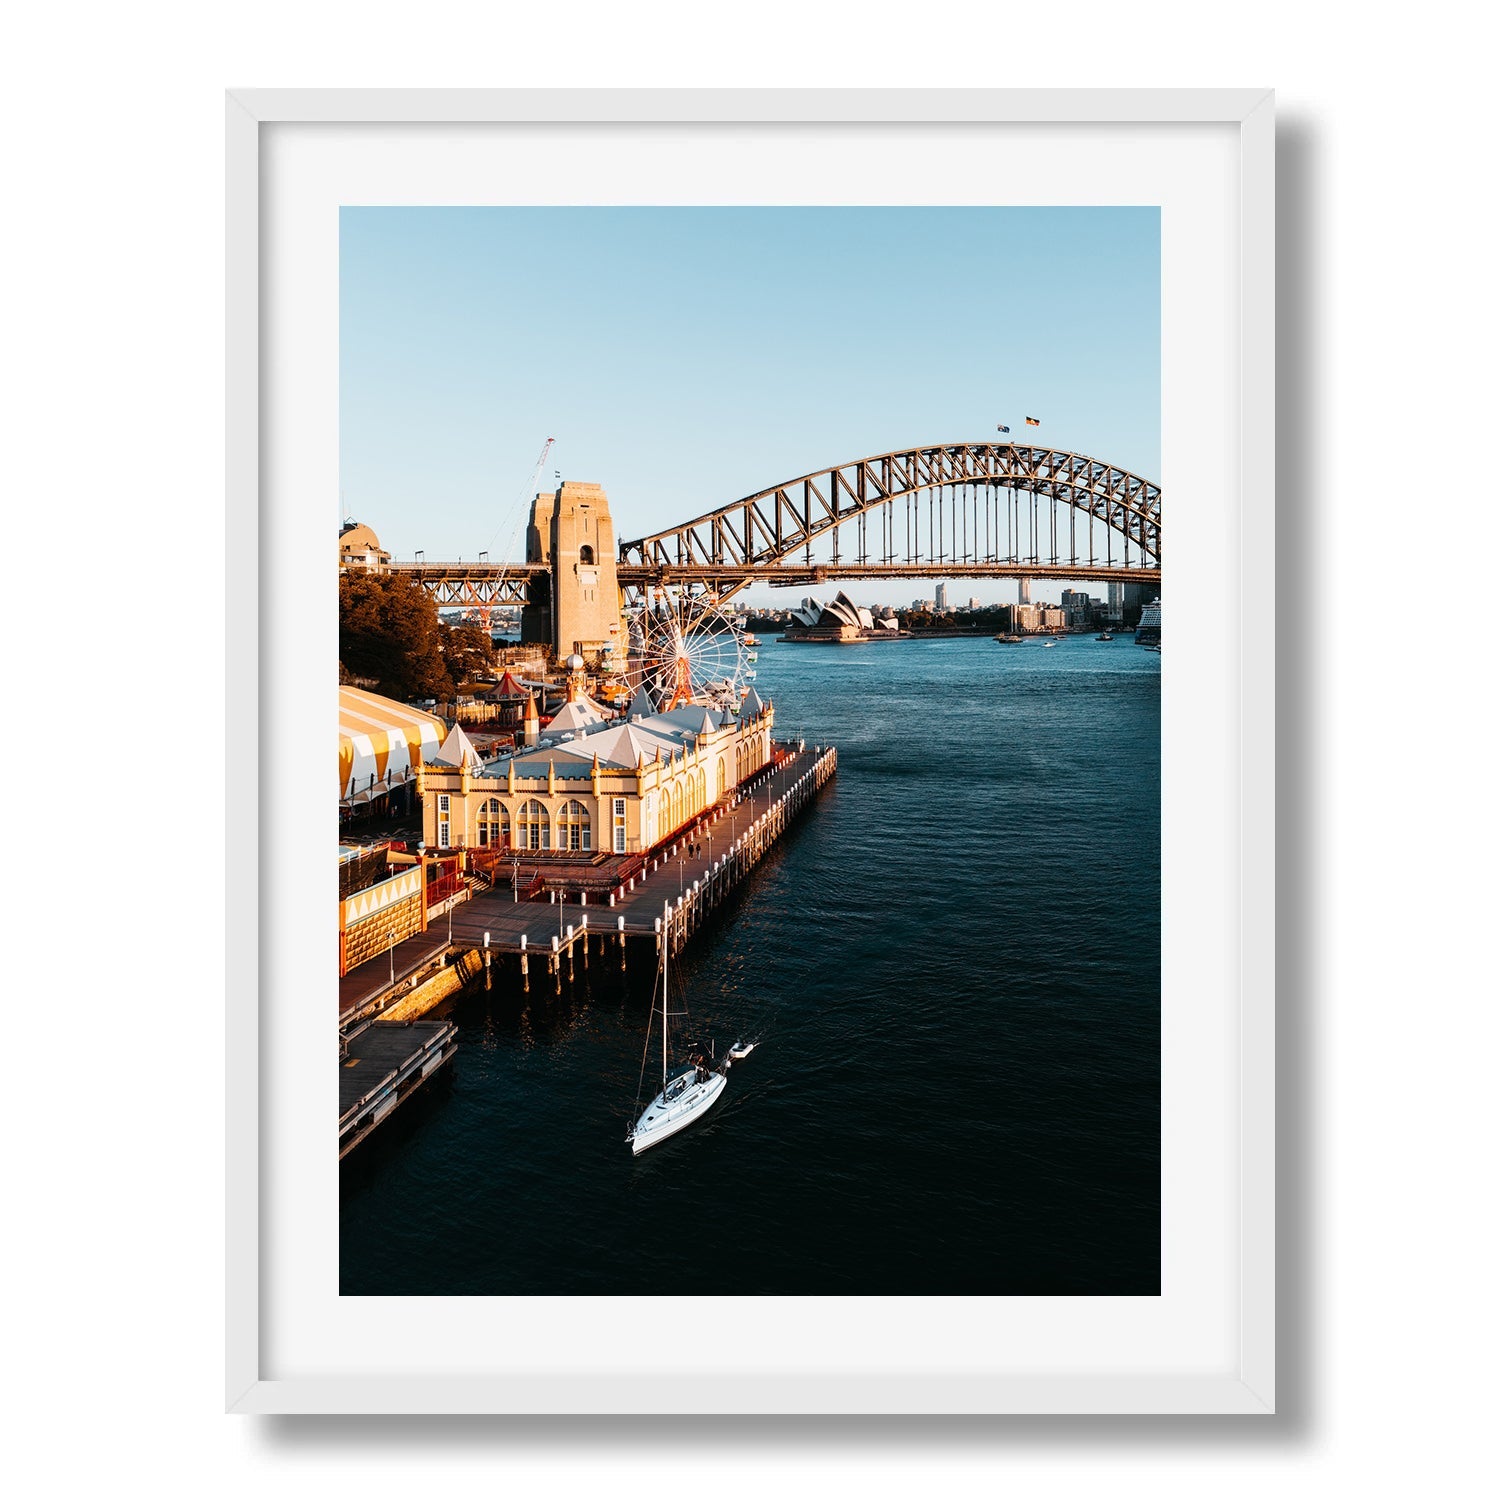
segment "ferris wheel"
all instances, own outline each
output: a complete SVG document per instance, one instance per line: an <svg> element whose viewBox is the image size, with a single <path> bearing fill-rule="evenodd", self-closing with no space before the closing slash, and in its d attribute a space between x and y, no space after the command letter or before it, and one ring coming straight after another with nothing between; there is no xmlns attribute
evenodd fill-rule
<svg viewBox="0 0 1500 1500"><path fill-rule="evenodd" d="M741 628L718 605L714 597L656 589L630 619L630 666L663 710L696 701L736 712L755 678L755 652L747 648Z"/></svg>

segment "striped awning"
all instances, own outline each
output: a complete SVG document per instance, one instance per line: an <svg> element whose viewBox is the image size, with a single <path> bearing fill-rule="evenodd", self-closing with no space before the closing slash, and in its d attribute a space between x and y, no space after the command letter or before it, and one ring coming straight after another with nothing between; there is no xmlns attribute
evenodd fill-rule
<svg viewBox="0 0 1500 1500"><path fill-rule="evenodd" d="M359 689L339 687L339 715L340 799L349 799L359 793L386 789L380 784L404 781L411 769L438 750L446 733L446 725L436 716Z"/></svg>

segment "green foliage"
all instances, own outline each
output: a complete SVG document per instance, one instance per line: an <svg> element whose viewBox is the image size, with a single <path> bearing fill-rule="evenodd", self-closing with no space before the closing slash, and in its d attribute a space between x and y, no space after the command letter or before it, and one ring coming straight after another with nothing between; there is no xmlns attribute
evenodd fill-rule
<svg viewBox="0 0 1500 1500"><path fill-rule="evenodd" d="M492 673L495 660L494 646L489 631L484 627L474 622L463 622L455 625L443 627L441 641L448 674L457 686Z"/></svg>
<svg viewBox="0 0 1500 1500"><path fill-rule="evenodd" d="M340 576L340 664L352 677L373 682L375 692L402 702L428 697L441 699L451 697L454 685L445 659L444 634L434 602L422 587L396 574L348 572Z"/></svg>

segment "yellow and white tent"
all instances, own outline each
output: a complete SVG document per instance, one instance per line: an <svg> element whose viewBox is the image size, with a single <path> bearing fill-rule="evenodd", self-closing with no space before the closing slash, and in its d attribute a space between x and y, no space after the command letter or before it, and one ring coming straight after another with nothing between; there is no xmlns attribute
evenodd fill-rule
<svg viewBox="0 0 1500 1500"><path fill-rule="evenodd" d="M447 732L443 721L436 716L359 689L343 686L339 687L339 724L340 798L346 801L366 801L409 779L416 766L437 752Z"/></svg>

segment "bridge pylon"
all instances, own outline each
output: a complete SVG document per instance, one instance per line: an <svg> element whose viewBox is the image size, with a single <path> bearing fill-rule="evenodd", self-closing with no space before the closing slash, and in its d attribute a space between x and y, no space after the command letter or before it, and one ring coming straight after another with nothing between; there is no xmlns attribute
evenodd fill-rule
<svg viewBox="0 0 1500 1500"><path fill-rule="evenodd" d="M522 615L522 643L546 644L559 659L573 653L611 657L623 667L627 642L621 616L614 529L606 493L599 484L566 481L553 493L537 493L532 503L527 532L527 563L547 565L549 573L533 579Z"/></svg>

